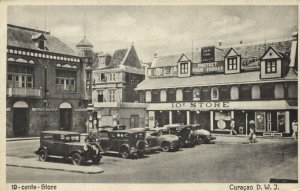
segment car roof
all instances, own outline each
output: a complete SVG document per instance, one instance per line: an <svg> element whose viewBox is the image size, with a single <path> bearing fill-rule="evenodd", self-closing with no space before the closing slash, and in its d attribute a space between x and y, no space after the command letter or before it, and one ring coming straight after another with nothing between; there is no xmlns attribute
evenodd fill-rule
<svg viewBox="0 0 300 191"><path fill-rule="evenodd" d="M77 132L65 131L54 130L52 131L43 131L40 133L44 134L48 133L49 134L53 134L68 135L79 135L81 134Z"/></svg>
<svg viewBox="0 0 300 191"><path fill-rule="evenodd" d="M146 131L155 131L168 130L166 127L159 127L155 128L147 128Z"/></svg>

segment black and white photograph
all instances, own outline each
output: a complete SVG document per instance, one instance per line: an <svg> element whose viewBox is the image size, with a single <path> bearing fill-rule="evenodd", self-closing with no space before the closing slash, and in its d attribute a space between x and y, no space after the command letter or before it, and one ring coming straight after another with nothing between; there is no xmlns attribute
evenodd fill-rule
<svg viewBox="0 0 300 191"><path fill-rule="evenodd" d="M212 190L244 191L248 190L271 191L286 191L299 190L298 177L298 33L299 1L278 1L253 4L242 1L215 1L210 5L208 1L140 2L133 1L123 2L94 1L90 3L83 1L50 2L45 0L41 1L0 1L2 13L1 24L1 65L3 94L2 128L3 179L4 189L9 191L76 190Z"/></svg>

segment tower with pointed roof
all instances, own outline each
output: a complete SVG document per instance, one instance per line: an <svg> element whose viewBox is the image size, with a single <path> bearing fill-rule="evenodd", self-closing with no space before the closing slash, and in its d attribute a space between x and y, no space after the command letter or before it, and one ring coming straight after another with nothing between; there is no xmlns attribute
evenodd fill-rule
<svg viewBox="0 0 300 191"><path fill-rule="evenodd" d="M86 36L84 36L84 38L76 45L77 51L78 56L83 57L93 57L94 54L93 49L94 46L87 40Z"/></svg>

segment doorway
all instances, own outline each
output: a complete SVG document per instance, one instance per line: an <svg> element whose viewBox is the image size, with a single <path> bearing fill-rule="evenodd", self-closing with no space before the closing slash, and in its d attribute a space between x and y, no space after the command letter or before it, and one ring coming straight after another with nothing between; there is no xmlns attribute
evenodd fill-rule
<svg viewBox="0 0 300 191"><path fill-rule="evenodd" d="M23 101L17 101L13 106L13 132L15 137L21 137L28 136L28 132L29 116L29 112L27 103Z"/></svg>
<svg viewBox="0 0 300 191"><path fill-rule="evenodd" d="M63 130L71 130L72 124L72 108L70 104L65 102L61 104L59 108L60 108L60 129Z"/></svg>

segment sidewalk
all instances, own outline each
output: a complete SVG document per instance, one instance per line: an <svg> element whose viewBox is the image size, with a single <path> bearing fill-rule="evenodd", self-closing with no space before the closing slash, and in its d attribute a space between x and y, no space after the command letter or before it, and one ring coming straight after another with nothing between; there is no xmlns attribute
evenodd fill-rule
<svg viewBox="0 0 300 191"><path fill-rule="evenodd" d="M89 174L95 174L104 172L104 170L99 166L77 166L72 164L68 164L51 162L42 162L40 161L36 158L24 158L6 156L6 164L7 166L11 166L29 168L41 169L54 170L82 173Z"/></svg>
<svg viewBox="0 0 300 191"><path fill-rule="evenodd" d="M19 137L17 138L6 138L6 142L12 141L16 141L29 140L36 140L41 138L39 137Z"/></svg>

